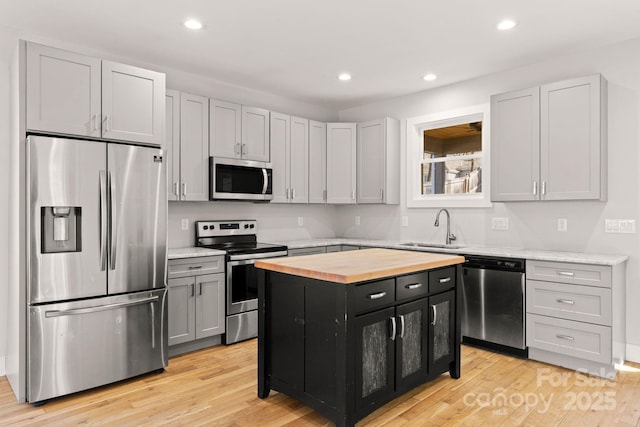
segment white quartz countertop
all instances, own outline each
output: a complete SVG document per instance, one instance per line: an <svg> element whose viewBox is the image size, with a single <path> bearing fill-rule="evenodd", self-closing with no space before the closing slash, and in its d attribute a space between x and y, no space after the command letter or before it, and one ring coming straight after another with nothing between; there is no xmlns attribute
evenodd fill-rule
<svg viewBox="0 0 640 427"><path fill-rule="evenodd" d="M407 242L384 240L375 240L340 238L331 238L329 239L315 239L273 242L287 245L289 249L336 245L349 245L411 250L430 252L451 253L463 255L477 255L494 256L535 260L604 265L616 265L625 262L629 258L625 255L585 253L516 248L476 246L471 245L452 248L428 248L402 245Z"/></svg>
<svg viewBox="0 0 640 427"><path fill-rule="evenodd" d="M376 240L341 238L329 238L325 239L317 239L268 242L270 243L285 244L291 249L337 245L350 245L368 247L375 247L410 250L428 252L448 253L464 255L480 255L548 261L603 265L616 265L626 262L628 258L626 255L586 253L557 251L518 248L475 246L471 245L452 248L429 247L431 248L402 245L406 242L387 240ZM192 247L168 249L168 259L175 259L207 256L224 255L225 251Z"/></svg>
<svg viewBox="0 0 640 427"><path fill-rule="evenodd" d="M209 256L213 256L224 255L227 253L225 251L212 249L192 247L186 247L182 248L169 248L167 259L177 259L198 257Z"/></svg>

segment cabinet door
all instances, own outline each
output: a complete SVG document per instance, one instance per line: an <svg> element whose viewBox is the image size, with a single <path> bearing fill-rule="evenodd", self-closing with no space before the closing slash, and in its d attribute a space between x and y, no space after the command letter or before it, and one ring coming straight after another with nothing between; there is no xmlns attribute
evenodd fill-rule
<svg viewBox="0 0 640 427"><path fill-rule="evenodd" d="M196 290L195 315L195 338L198 339L221 334L225 332L225 273L197 276L195 283Z"/></svg>
<svg viewBox="0 0 640 427"><path fill-rule="evenodd" d="M397 327L396 362L396 392L403 392L410 389L419 384L423 383L428 373L428 353L429 307L427 297L420 300L398 306L396 310Z"/></svg>
<svg viewBox="0 0 640 427"><path fill-rule="evenodd" d="M271 203L288 203L290 199L290 186L289 182L290 176L289 168L290 160L290 116L278 113L271 112L270 117L270 134L271 152L272 174L272 184L273 198Z"/></svg>
<svg viewBox="0 0 640 427"><path fill-rule="evenodd" d="M180 146L181 200L196 201L207 201L209 196L208 185L208 155L209 150L208 137L208 120L209 116L208 109L208 98L181 92L180 103Z"/></svg>
<svg viewBox="0 0 640 427"><path fill-rule="evenodd" d="M379 406L380 402L387 401L394 392L395 340L396 333L395 308L389 308L358 317L355 321L355 332L356 336L355 345L356 358L355 362L356 376L355 392L356 396L356 412L366 412L367 408Z"/></svg>
<svg viewBox="0 0 640 427"><path fill-rule="evenodd" d="M242 106L242 142L241 151L243 159L270 162L269 126L269 111L264 109L253 107Z"/></svg>
<svg viewBox="0 0 640 427"><path fill-rule="evenodd" d="M539 176L540 166L539 146L540 136L540 102L539 87L491 96L491 197L492 201L502 201L535 200L539 198L540 188Z"/></svg>
<svg viewBox="0 0 640 427"><path fill-rule="evenodd" d="M33 43L26 43L27 64L26 103L27 108L26 125L28 130L94 137L101 137L101 60Z"/></svg>
<svg viewBox="0 0 640 427"><path fill-rule="evenodd" d="M163 143L164 162L167 173L167 189L168 191L167 200L179 200L180 148L180 125L179 121L180 113L180 92L173 90L166 90L166 104L165 109L166 115L166 119L165 123L166 127L164 145Z"/></svg>
<svg viewBox="0 0 640 427"><path fill-rule="evenodd" d="M309 144L309 120L297 117L291 117L291 128L289 164L291 196L290 199L292 203L309 203L308 182Z"/></svg>
<svg viewBox="0 0 640 427"><path fill-rule="evenodd" d="M326 124L314 121L309 121L309 171L308 175L309 183L309 203L326 203L326 146Z"/></svg>
<svg viewBox="0 0 640 427"><path fill-rule="evenodd" d="M327 203L340 204L355 204L356 200L356 123L327 123Z"/></svg>
<svg viewBox="0 0 640 427"><path fill-rule="evenodd" d="M210 99L210 156L230 158L241 158L241 105L214 99Z"/></svg>
<svg viewBox="0 0 640 427"><path fill-rule="evenodd" d="M601 163L604 168L606 162L601 162L601 85L601 75L596 75L543 85L540 90L541 130L540 142L541 164L541 199L548 200L601 199L601 173L606 174L606 170L601 171Z"/></svg>
<svg viewBox="0 0 640 427"><path fill-rule="evenodd" d="M386 159L385 136L385 124L383 120L376 120L357 124L357 129L357 204L374 203L382 203L383 199L385 175L386 171L385 164Z"/></svg>
<svg viewBox="0 0 640 427"><path fill-rule="evenodd" d="M449 291L430 297L429 300L430 320L429 327L429 374L435 374L445 372L449 370L449 364L454 360L455 354L455 291Z"/></svg>
<svg viewBox="0 0 640 427"><path fill-rule="evenodd" d="M110 139L138 142L161 146L164 132L165 108L165 75L160 73L131 66L108 61L102 61L102 137Z"/></svg>
<svg viewBox="0 0 640 427"><path fill-rule="evenodd" d="M195 340L195 277L185 277L168 280L168 345L173 345Z"/></svg>

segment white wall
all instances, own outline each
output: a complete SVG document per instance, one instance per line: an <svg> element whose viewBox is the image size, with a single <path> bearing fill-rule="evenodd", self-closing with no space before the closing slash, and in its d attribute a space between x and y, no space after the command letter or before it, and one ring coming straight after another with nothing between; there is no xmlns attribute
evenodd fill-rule
<svg viewBox="0 0 640 427"><path fill-rule="evenodd" d="M168 247L173 248L194 246L195 238L194 221L206 220L256 219L258 223L258 240L264 242L276 242L290 240L337 237L334 231L337 227L337 207L330 206L272 204L265 204L246 202L169 202L169 238ZM189 220L189 230L181 230L181 222L183 218ZM298 226L298 217L303 218L303 226Z"/></svg>
<svg viewBox="0 0 640 427"><path fill-rule="evenodd" d="M640 38L631 41L555 59L445 87L346 110L340 112L340 121L363 121L388 115L402 120L403 199L400 206L371 208L363 206L340 207L337 234L350 237L372 237L444 242L445 227L434 228L436 209L407 209L406 204L406 164L404 151L406 147L406 119L490 102L490 95L572 77L600 73L608 80L608 142L609 196L607 202L529 202L495 203L491 208L451 209L453 230L461 244L518 247L597 253L625 254L629 256L627 272L627 315L628 359L640 362L640 329L633 326L640 324L640 313L636 306L640 300L639 253L640 239L638 234L604 234L604 218L639 219L640 205L640 177L638 173L640 131ZM510 231L496 231L491 229L491 217L509 217ZM557 218L568 218L568 232L557 232ZM401 227L402 215L408 216L409 227ZM355 215L361 215L361 226L354 226Z"/></svg>

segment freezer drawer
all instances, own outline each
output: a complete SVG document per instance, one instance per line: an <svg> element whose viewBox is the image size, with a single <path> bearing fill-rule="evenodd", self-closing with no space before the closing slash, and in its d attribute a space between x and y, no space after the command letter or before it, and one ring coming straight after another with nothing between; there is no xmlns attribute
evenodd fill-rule
<svg viewBox="0 0 640 427"><path fill-rule="evenodd" d="M27 377L27 401L37 402L114 382L162 368L167 365L167 312L166 289L66 303L32 306L29 310L28 360Z"/></svg>

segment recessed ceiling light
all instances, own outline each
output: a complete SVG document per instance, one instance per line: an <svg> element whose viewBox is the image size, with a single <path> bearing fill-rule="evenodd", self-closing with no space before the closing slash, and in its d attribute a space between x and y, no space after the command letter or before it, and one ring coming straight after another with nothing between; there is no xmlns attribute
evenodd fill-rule
<svg viewBox="0 0 640 427"><path fill-rule="evenodd" d="M437 79L437 75L436 75L432 73L429 73L425 75L424 74L423 79L426 81L432 81L436 79Z"/></svg>
<svg viewBox="0 0 640 427"><path fill-rule="evenodd" d="M193 19L190 19L184 22L184 26L189 29L196 30L202 29L203 28L203 24L202 23L198 21Z"/></svg>
<svg viewBox="0 0 640 427"><path fill-rule="evenodd" d="M340 80L343 81L347 81L351 80L351 75L347 73L343 73L338 76L339 81Z"/></svg>
<svg viewBox="0 0 640 427"><path fill-rule="evenodd" d="M508 19L506 19L498 23L497 28L497 29L502 31L509 30L513 28L517 25L515 21Z"/></svg>

